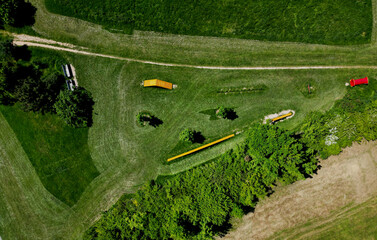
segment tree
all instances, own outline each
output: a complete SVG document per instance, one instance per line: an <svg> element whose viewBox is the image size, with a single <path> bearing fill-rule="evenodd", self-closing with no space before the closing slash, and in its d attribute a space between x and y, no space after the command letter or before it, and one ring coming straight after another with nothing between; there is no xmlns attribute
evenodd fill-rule
<svg viewBox="0 0 377 240"><path fill-rule="evenodd" d="M84 127L91 126L92 122L92 114L94 102L91 93L82 87L78 87L73 91L65 90L60 92L54 105L55 110L58 116L64 120L67 124L73 127Z"/></svg>
<svg viewBox="0 0 377 240"><path fill-rule="evenodd" d="M189 129L186 129L184 130L180 133L179 138L181 141L193 143L195 139L194 138L194 131L193 131Z"/></svg>
<svg viewBox="0 0 377 240"><path fill-rule="evenodd" d="M43 105L43 99L42 95L44 90L43 86L40 82L40 80L37 80L31 77L27 77L26 79L23 79L21 85L16 89L15 94L16 99L21 103L21 106L24 111L31 111L36 112L40 110L42 105Z"/></svg>
<svg viewBox="0 0 377 240"><path fill-rule="evenodd" d="M235 111L231 108L227 108L223 106L221 106L217 109L216 114L216 116L220 118L226 119L233 120L237 118L238 118L238 117Z"/></svg>
<svg viewBox="0 0 377 240"><path fill-rule="evenodd" d="M16 70L16 62L12 55L13 47L12 40L6 38L0 37L0 104L10 104L14 102L14 96L13 96L15 84L13 84L10 77Z"/></svg>
<svg viewBox="0 0 377 240"><path fill-rule="evenodd" d="M36 8L29 3L30 2L26 2L23 0L4 0L0 1L0 27L5 25L9 25L17 27L21 27L27 25L33 25L35 20L34 21L34 16L36 12Z"/></svg>

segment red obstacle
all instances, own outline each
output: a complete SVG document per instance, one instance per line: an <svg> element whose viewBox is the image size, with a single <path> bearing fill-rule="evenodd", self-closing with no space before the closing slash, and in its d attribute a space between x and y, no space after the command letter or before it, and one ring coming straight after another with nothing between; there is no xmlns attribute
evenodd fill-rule
<svg viewBox="0 0 377 240"><path fill-rule="evenodd" d="M364 77L366 78L356 79L351 79L350 82L351 87L353 87L357 85L364 84L368 84L368 77Z"/></svg>

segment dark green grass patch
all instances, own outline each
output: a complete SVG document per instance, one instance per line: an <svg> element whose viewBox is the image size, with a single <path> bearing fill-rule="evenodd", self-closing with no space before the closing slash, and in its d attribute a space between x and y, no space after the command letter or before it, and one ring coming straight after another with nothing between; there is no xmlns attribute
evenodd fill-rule
<svg viewBox="0 0 377 240"><path fill-rule="evenodd" d="M79 199L82 193L89 184L98 174L98 172L92 162L87 143L88 132L88 128L75 129L68 126L61 120L56 115L46 114L45 115L22 111L16 106L10 107L0 106L0 110L12 128L29 158L43 184L51 193L62 201L71 206Z"/></svg>
<svg viewBox="0 0 377 240"><path fill-rule="evenodd" d="M46 0L46 5L49 10L55 13L79 18L104 25L108 30L129 33L132 29L180 34L231 37L277 41L292 41L328 44L353 44L368 43L371 37L372 25L372 9L370 0L325 0L313 1L279 0L274 1L266 0L251 1L247 0L234 1L228 0L224 1L206 0L193 1L179 0L174 1L152 0L95 0L91 1L79 0Z"/></svg>

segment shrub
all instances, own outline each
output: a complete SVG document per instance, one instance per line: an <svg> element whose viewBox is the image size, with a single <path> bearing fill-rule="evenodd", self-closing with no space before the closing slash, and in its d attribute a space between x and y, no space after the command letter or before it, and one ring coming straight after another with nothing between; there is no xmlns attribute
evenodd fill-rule
<svg viewBox="0 0 377 240"><path fill-rule="evenodd" d="M65 90L60 92L54 107L58 116L64 120L67 124L73 127L86 127L91 126L92 122L92 114L94 102L91 93L82 87L78 87L73 91Z"/></svg>
<svg viewBox="0 0 377 240"><path fill-rule="evenodd" d="M238 118L238 117L235 111L233 110L235 109L229 108L225 108L224 106L220 106L217 110L216 112L216 116L220 118L226 119L233 120L237 118Z"/></svg>
<svg viewBox="0 0 377 240"><path fill-rule="evenodd" d="M184 142L188 142L193 143L195 141L194 134L195 136L194 131L193 131L189 129L186 129L182 131L179 136L179 139Z"/></svg>

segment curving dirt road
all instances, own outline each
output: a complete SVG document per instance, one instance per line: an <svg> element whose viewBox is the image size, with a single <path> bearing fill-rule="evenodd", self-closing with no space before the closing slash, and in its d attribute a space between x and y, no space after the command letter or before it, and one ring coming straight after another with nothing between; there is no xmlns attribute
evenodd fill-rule
<svg viewBox="0 0 377 240"><path fill-rule="evenodd" d="M260 66L246 67L237 67L215 66L206 66L194 65L178 64L158 62L115 56L105 54L95 53L87 51L81 50L79 49L87 49L87 48L76 46L71 44L53 41L53 40L36 37L31 36L23 34L14 34L14 44L18 46L26 45L28 46L45 48L60 51L70 52L78 54L94 56L133 62L163 66L174 67L181 67L201 69L222 70L297 70L320 69L377 69L377 66L365 66L361 65L353 66L340 66L342 65L334 66L275 66L277 67L270 66L266 67Z"/></svg>

